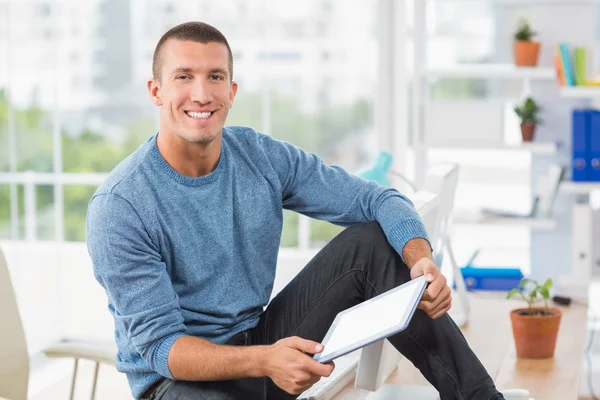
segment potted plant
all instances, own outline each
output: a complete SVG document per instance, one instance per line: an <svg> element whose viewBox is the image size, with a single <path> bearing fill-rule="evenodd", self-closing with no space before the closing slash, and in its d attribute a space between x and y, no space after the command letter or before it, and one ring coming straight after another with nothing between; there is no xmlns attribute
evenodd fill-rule
<svg viewBox="0 0 600 400"><path fill-rule="evenodd" d="M521 132L523 141L528 142L532 141L535 133L536 125L537 124L542 122L538 115L541 110L541 108L533 98L527 97L522 104L514 107L514 111L519 117L521 121Z"/></svg>
<svg viewBox="0 0 600 400"><path fill-rule="evenodd" d="M517 356L521 358L553 358L562 312L557 308L548 306L548 301L550 297L551 279L546 280L542 286L532 279L523 279L516 288L508 292L507 299L517 295L522 297L529 307L515 309L510 312L511 321ZM536 307L535 302L541 296L544 301L544 307Z"/></svg>
<svg viewBox="0 0 600 400"><path fill-rule="evenodd" d="M540 42L534 41L531 39L537 34L532 31L529 23L527 19L521 18L518 23L516 31L514 35L514 45L513 43L514 59L515 65L520 66L537 66L539 56L540 46L541 46Z"/></svg>

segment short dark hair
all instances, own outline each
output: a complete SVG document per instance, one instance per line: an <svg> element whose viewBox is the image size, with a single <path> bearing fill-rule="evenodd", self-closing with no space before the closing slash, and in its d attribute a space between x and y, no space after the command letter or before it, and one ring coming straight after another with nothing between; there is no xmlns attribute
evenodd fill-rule
<svg viewBox="0 0 600 400"><path fill-rule="evenodd" d="M158 42L154 52L152 70L154 78L160 81L161 77L163 63L161 54L163 45L170 39L176 39L186 41L190 41L207 44L208 43L220 43L225 45L227 49L229 57L229 64L228 62L230 81L233 76L233 58L231 49L224 35L216 28L208 24L197 21L192 21L177 25L166 32Z"/></svg>

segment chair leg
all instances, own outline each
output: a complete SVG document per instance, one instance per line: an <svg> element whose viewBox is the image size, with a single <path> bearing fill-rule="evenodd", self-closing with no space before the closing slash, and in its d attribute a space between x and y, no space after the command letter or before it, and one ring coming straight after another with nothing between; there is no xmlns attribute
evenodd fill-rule
<svg viewBox="0 0 600 400"><path fill-rule="evenodd" d="M75 383L76 381L78 366L78 358L75 358L74 368L73 373L71 387L69 400L73 400L74 396Z"/></svg>
<svg viewBox="0 0 600 400"><path fill-rule="evenodd" d="M97 381L100 363L96 361L95 368L93 382L92 390L91 395L91 400L95 400L96 388Z"/></svg>
<svg viewBox="0 0 600 400"><path fill-rule="evenodd" d="M463 325L466 325L468 323L470 311L470 307L468 298L467 293L467 289L465 281L459 266L457 262L451 245L450 239L448 235L444 235L444 246L449 256L453 271L454 280L456 287L456 291L460 300L464 315Z"/></svg>

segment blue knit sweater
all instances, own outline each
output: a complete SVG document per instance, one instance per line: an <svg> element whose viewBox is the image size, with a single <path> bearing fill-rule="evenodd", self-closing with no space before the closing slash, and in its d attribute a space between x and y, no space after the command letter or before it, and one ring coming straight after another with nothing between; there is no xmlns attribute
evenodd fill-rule
<svg viewBox="0 0 600 400"><path fill-rule="evenodd" d="M162 377L172 378L168 365L168 354L174 342L183 335L197 336L217 343L224 343L241 331L255 327L271 296L282 229L282 209L287 209L344 226L378 220L392 246L401 254L405 243L415 237L427 238L424 226L411 203L397 191L354 176L337 167L327 165L318 157L292 145L242 127L225 127L223 131L221 156L217 168L208 175L196 178L183 176L171 168L159 153L154 135L135 152L117 166L90 201L87 218L87 241L95 276L108 295L108 307L114 318L116 343L118 347L117 369L127 374L133 396L138 399L151 385Z"/></svg>

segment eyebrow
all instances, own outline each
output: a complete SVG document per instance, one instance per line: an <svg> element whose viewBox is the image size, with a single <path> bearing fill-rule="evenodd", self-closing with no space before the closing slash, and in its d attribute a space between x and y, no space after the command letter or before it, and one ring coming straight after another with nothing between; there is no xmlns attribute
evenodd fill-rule
<svg viewBox="0 0 600 400"><path fill-rule="evenodd" d="M180 73L191 73L194 71L193 68L187 67L179 67L174 70L172 74L174 75ZM228 71L224 69L220 68L215 68L208 71L209 74L220 73L228 77Z"/></svg>

